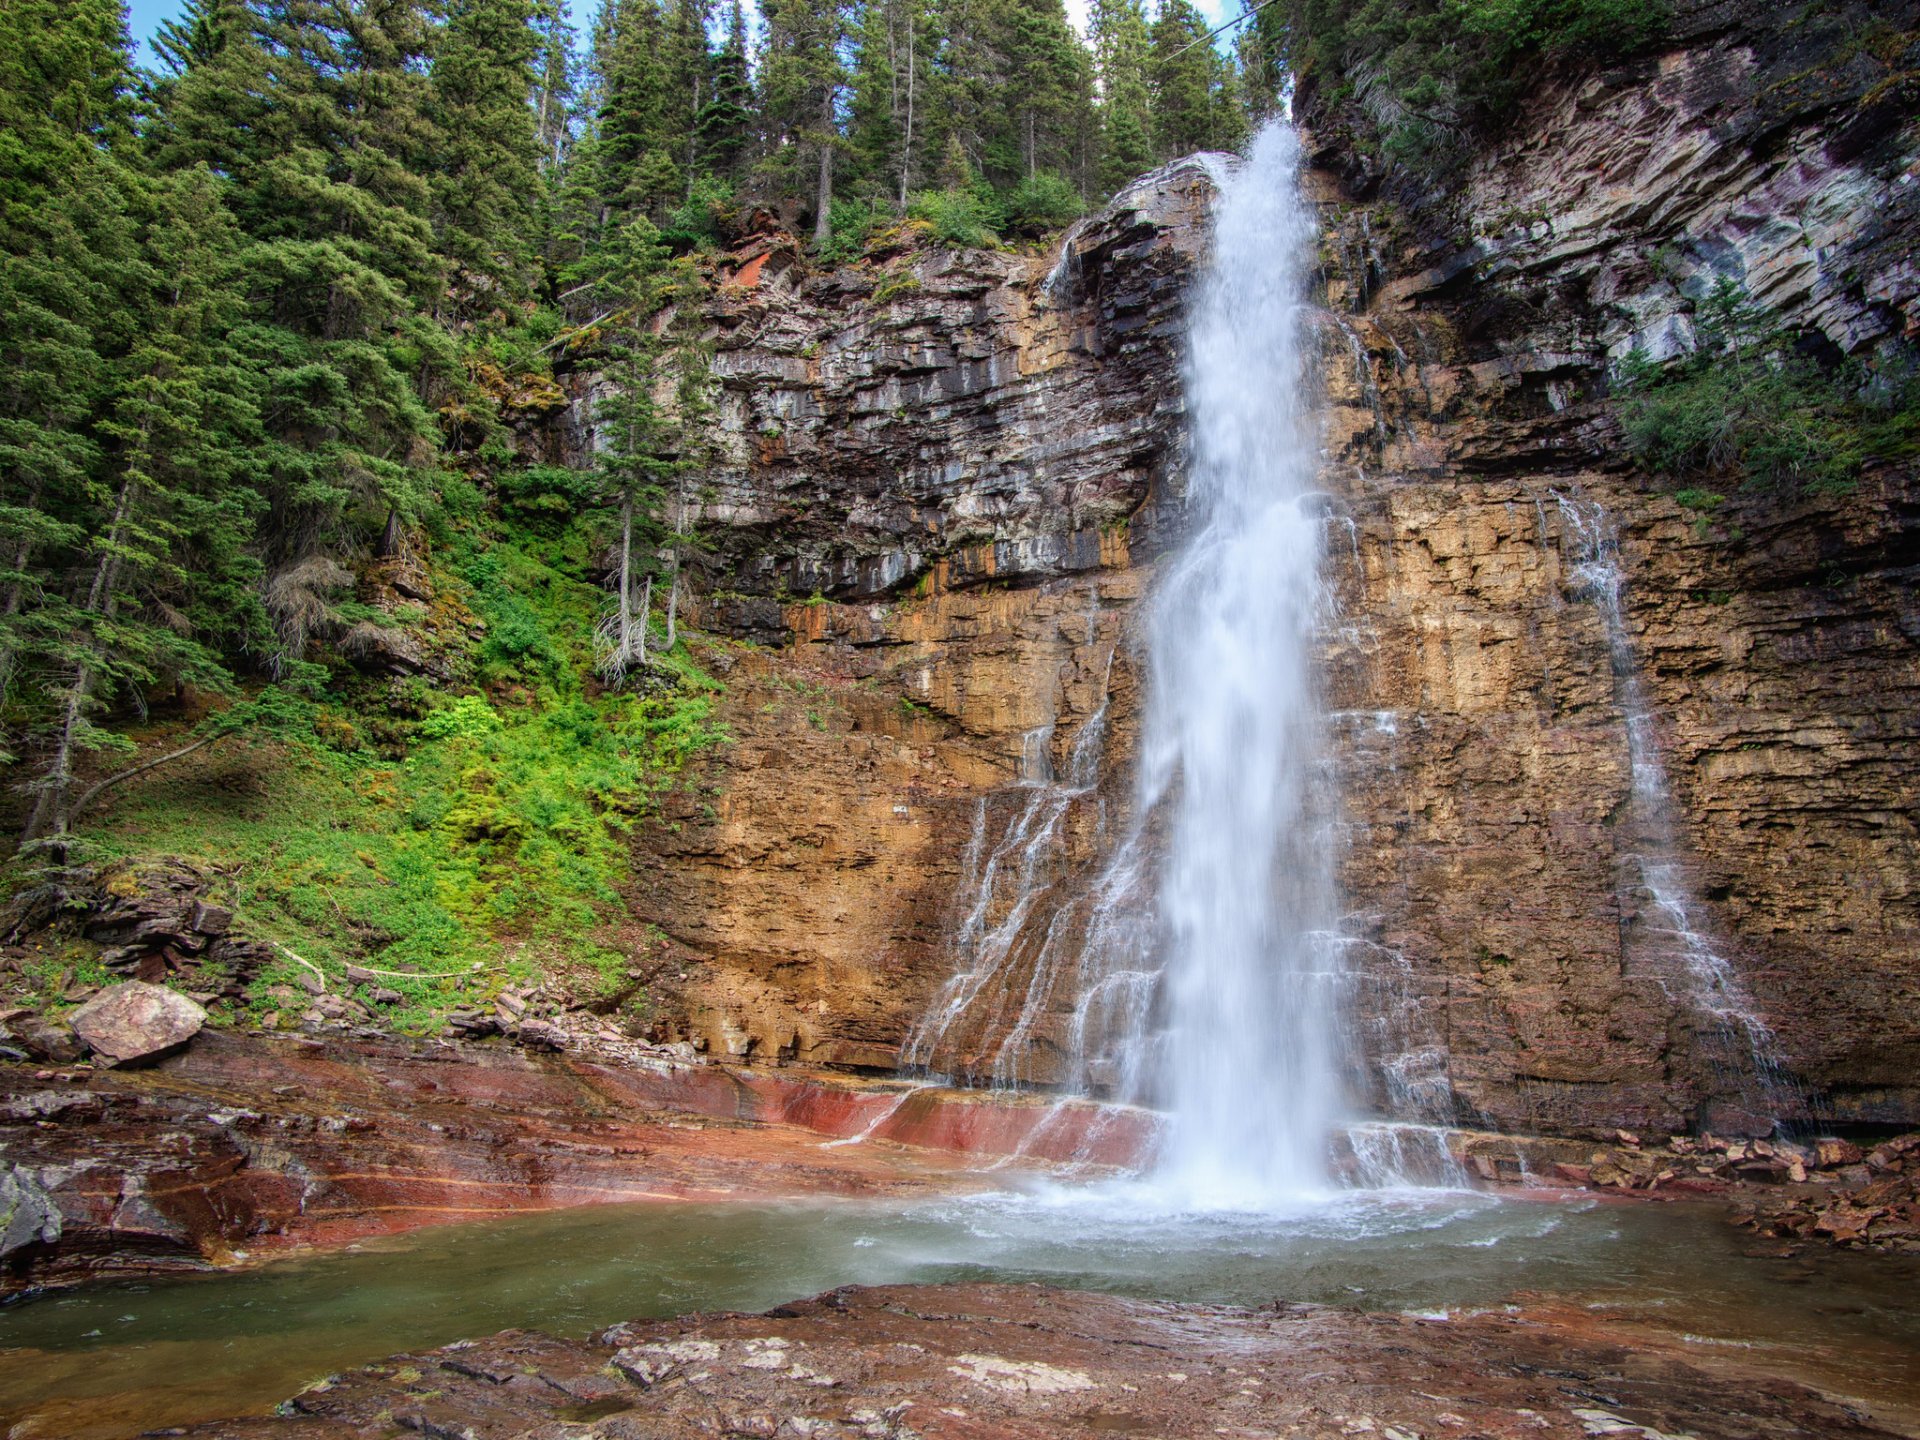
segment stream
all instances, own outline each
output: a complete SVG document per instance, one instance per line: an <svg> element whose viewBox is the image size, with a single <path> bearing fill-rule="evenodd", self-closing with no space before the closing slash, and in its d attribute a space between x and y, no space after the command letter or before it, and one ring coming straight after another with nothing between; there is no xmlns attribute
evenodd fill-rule
<svg viewBox="0 0 1920 1440"><path fill-rule="evenodd" d="M0 1424L9 1440L107 1440L212 1418L261 1413L325 1375L395 1353L520 1326L576 1338L615 1321L718 1309L758 1310L843 1285L971 1281L1037 1282L1148 1298L1262 1304L1278 1299L1430 1314L1515 1304L1573 1306L1689 1340L1705 1364L1726 1353L1840 1394L1870 1398L1886 1419L1920 1419L1920 1259L1825 1252L1786 1258L1746 1254L1752 1242L1712 1207L1503 1198L1461 1191L1352 1191L1262 1214L1163 1210L1157 1191L1125 1186L1030 1189L936 1200L609 1206L425 1230L327 1255L293 1258L240 1272L101 1287L29 1301L0 1312Z"/></svg>

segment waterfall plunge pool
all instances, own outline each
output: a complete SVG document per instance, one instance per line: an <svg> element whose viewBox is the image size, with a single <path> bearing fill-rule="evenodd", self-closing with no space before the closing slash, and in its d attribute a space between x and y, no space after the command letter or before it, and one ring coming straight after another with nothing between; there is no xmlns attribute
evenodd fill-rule
<svg viewBox="0 0 1920 1440"><path fill-rule="evenodd" d="M574 1337L619 1320L719 1309L758 1310L843 1285L977 1281L1034 1282L1148 1298L1260 1305L1280 1300L1435 1314L1518 1304L1585 1308L1697 1344L1705 1361L1727 1351L1893 1414L1920 1417L1920 1259L1829 1252L1785 1258L1747 1254L1751 1241L1711 1206L1504 1198L1438 1190L1353 1191L1274 1214L1158 1212L1147 1190L1120 1186L1041 1189L931 1200L608 1206L444 1227L238 1272L97 1288L40 1298L0 1312L0 1431L13 1440L112 1440L165 1426L261 1412L328 1374L391 1355L519 1326Z"/></svg>

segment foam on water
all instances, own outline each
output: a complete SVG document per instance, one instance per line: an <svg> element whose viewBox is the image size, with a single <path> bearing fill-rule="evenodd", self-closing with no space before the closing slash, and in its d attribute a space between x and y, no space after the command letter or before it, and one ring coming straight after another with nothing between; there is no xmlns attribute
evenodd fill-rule
<svg viewBox="0 0 1920 1440"><path fill-rule="evenodd" d="M1245 163L1221 177L1212 258L1191 320L1186 381L1191 426L1190 537L1168 567L1151 614L1148 648L1151 690L1142 741L1140 814L1166 807L1166 848L1157 890L1166 1013L1160 1085L1172 1119L1152 1181L1191 1207L1265 1209L1328 1188L1327 1143L1337 1104L1335 1053L1341 973L1330 830L1314 801L1324 719L1311 653L1326 603L1321 573L1326 523L1318 490L1319 436L1311 380L1316 366L1306 284L1317 249L1317 223L1298 186L1299 142L1291 127L1276 123L1259 134Z"/></svg>

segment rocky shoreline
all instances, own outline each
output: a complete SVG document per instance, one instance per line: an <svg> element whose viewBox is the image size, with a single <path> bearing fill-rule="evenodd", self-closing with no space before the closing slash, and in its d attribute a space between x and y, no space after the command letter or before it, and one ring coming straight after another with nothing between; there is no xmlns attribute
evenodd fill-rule
<svg viewBox="0 0 1920 1440"><path fill-rule="evenodd" d="M1498 1440L1577 1440L1603 1435L1648 1440L1895 1436L1867 1411L1746 1363L1703 1363L1680 1344L1612 1333L1604 1322L1501 1312L1420 1317L1278 1303L1261 1309L1152 1302L1026 1286L852 1287L757 1315L723 1314L615 1326L582 1343L517 1331L383 1362L327 1380L280 1406L277 1415L168 1431L209 1440L346 1440L405 1435L482 1440L570 1436L603 1440L817 1437L823 1440L1022 1440L1064 1436L1380 1437L1389 1440L1456 1435Z"/></svg>
<svg viewBox="0 0 1920 1440"><path fill-rule="evenodd" d="M325 1249L434 1224L602 1203L950 1192L979 1188L983 1163L1086 1176L1137 1163L1153 1143L1153 1116L1119 1107L952 1091L798 1069L689 1063L580 1036L561 1051L491 1042L413 1040L371 1032L286 1034L206 1029L184 1050L138 1068L0 1061L0 1294L15 1295L99 1279L225 1267L301 1248ZM1868 1145L1617 1136L1613 1144L1459 1131L1445 1136L1458 1171L1450 1178L1512 1193L1589 1189L1639 1200L1706 1199L1771 1239L1900 1253L1920 1253L1920 1135Z"/></svg>

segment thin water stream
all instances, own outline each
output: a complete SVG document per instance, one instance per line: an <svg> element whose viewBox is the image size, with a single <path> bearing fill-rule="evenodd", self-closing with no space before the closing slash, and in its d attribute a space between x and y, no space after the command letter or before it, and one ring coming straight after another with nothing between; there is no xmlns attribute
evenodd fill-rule
<svg viewBox="0 0 1920 1440"><path fill-rule="evenodd" d="M1920 1261L1830 1254L1797 1262L1743 1257L1743 1238L1715 1214L1676 1206L1519 1202L1456 1191L1363 1191L1256 1215L1156 1211L1126 1186L1103 1189L1053 1189L926 1201L604 1207L438 1229L239 1273L89 1290L0 1310L0 1431L14 1440L113 1440L159 1427L264 1410L327 1374L393 1354L517 1326L577 1337L617 1320L726 1308L756 1310L848 1283L1039 1282L1153 1298L1260 1304L1279 1299L1434 1314L1552 1298L1693 1339L1704 1358L1730 1351L1847 1392L1920 1407L1920 1315L1912 1304Z"/></svg>

